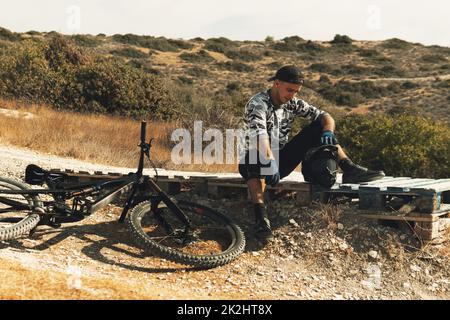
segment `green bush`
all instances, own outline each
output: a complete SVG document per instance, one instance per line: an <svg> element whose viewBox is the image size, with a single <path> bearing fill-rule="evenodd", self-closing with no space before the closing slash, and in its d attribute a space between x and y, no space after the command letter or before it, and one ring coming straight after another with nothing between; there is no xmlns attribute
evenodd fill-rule
<svg viewBox="0 0 450 320"><path fill-rule="evenodd" d="M205 50L201 50L195 53L184 53L180 54L180 58L186 61L194 63L206 63L211 62L216 60Z"/></svg>
<svg viewBox="0 0 450 320"><path fill-rule="evenodd" d="M283 39L282 42L276 42L270 45L270 48L274 50L289 52L306 53L316 53L320 52L325 51L324 47L318 44L317 44L310 40L306 41L301 38L297 36L288 37Z"/></svg>
<svg viewBox="0 0 450 320"><path fill-rule="evenodd" d="M406 41L397 38L393 38L391 39L385 40L381 45L381 47L389 49L408 49L412 47L414 45Z"/></svg>
<svg viewBox="0 0 450 320"><path fill-rule="evenodd" d="M221 38L213 38L207 39L204 43L204 47L206 50L213 51L221 53L224 53L231 48L237 47L238 43L228 39L224 37L219 37Z"/></svg>
<svg viewBox="0 0 450 320"><path fill-rule="evenodd" d="M186 71L187 73L188 74L194 77L200 78L198 77L207 77L209 74L209 72L205 69L195 66L191 68L190 68Z"/></svg>
<svg viewBox="0 0 450 320"><path fill-rule="evenodd" d="M179 51L179 49L189 49L194 46L185 41L181 40L177 40L167 39L163 37L144 36L140 36L132 34L126 34L124 35L116 34L111 38L115 41L120 43L133 45L161 51L165 51L174 52Z"/></svg>
<svg viewBox="0 0 450 320"><path fill-rule="evenodd" d="M314 63L309 66L309 69L312 71L319 72L330 73L333 69L333 67L328 64L324 63Z"/></svg>
<svg viewBox="0 0 450 320"><path fill-rule="evenodd" d="M71 38L77 45L87 47L95 47L101 44L102 42L101 40L93 36L87 35L82 35L79 34L71 36Z"/></svg>
<svg viewBox="0 0 450 320"><path fill-rule="evenodd" d="M358 49L358 52L361 57L372 58L379 57L380 55L380 54L377 50L371 49Z"/></svg>
<svg viewBox="0 0 450 320"><path fill-rule="evenodd" d="M351 38L346 35L344 35L336 34L334 38L330 43L334 44L343 45L351 44L354 41Z"/></svg>
<svg viewBox="0 0 450 320"><path fill-rule="evenodd" d="M7 29L0 27L0 39L10 41L19 41L21 38L19 34L14 33Z"/></svg>
<svg viewBox="0 0 450 320"><path fill-rule="evenodd" d="M176 96L181 106L177 110L177 117L183 124L183 128L192 128L195 121L201 120L205 129L213 127L222 129L239 128L239 121L242 117L242 111L245 104L249 98L242 93L241 89L238 85L230 84L225 88L213 91L208 87L194 88L188 81L183 85L170 85L169 87L173 96Z"/></svg>
<svg viewBox="0 0 450 320"><path fill-rule="evenodd" d="M340 143L346 148L350 156L354 161L375 169L383 169L388 175L401 176L438 178L448 178L450 170L450 128L447 124L433 121L422 116L403 114L394 116L382 115L363 116L359 115L348 116L340 120L337 125Z"/></svg>
<svg viewBox="0 0 450 320"><path fill-rule="evenodd" d="M402 83L401 86L404 89L414 89L420 87L420 85L416 83L410 81L406 81Z"/></svg>
<svg viewBox="0 0 450 320"><path fill-rule="evenodd" d="M443 62L447 62L447 58L445 56L438 54L428 54L430 55L426 55L422 56L420 60L423 62L430 63L438 64Z"/></svg>
<svg viewBox="0 0 450 320"><path fill-rule="evenodd" d="M253 51L245 49L241 49L239 50L226 50L224 54L229 58L232 59L238 59L247 62L258 61L262 59L262 55L260 53Z"/></svg>
<svg viewBox="0 0 450 320"><path fill-rule="evenodd" d="M403 70L399 69L392 65L387 65L380 68L376 68L372 69L372 73L383 77L401 77L405 76L405 72Z"/></svg>
<svg viewBox="0 0 450 320"><path fill-rule="evenodd" d="M342 80L333 85L326 82L320 82L321 86L317 91L325 98L334 102L338 105L346 105L354 107L368 99L374 99L389 95L394 93L398 93L401 89L399 84L384 86L377 86L373 81L351 82Z"/></svg>
<svg viewBox="0 0 450 320"><path fill-rule="evenodd" d="M58 108L86 112L102 112L119 115L138 117L146 116L161 119L167 119L172 117L178 105L158 78L126 64L118 59L99 58L88 54L63 37L57 35L48 42L40 43L35 43L31 41L24 41L9 48L5 54L0 57L0 95L8 98L25 99L32 102L45 103Z"/></svg>
<svg viewBox="0 0 450 320"><path fill-rule="evenodd" d="M25 32L25 34L32 35L32 36L36 35L40 35L40 32L34 30L30 30L30 31Z"/></svg>
<svg viewBox="0 0 450 320"><path fill-rule="evenodd" d="M148 58L150 55L147 53L146 53L134 48L121 48L123 49L118 49L110 51L110 53L114 55L121 56L129 58L137 58L135 59Z"/></svg>
<svg viewBox="0 0 450 320"><path fill-rule="evenodd" d="M365 74L370 74L370 69L365 67L358 66L353 64L347 64L349 65L344 65L339 68L334 69L328 72L330 73L337 76L344 75L352 75L359 76Z"/></svg>
<svg viewBox="0 0 450 320"><path fill-rule="evenodd" d="M221 62L217 63L217 65L219 68L231 71L244 72L250 72L254 70L254 68L250 65L237 61L229 61L225 62Z"/></svg>

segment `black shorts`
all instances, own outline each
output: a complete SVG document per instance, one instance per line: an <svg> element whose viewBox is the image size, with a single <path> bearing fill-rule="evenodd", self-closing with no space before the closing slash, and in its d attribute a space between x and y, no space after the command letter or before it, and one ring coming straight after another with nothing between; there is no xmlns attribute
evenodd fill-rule
<svg viewBox="0 0 450 320"><path fill-rule="evenodd" d="M304 159L306 152L313 147L320 146L320 140L323 129L320 120L315 120L305 127L284 146L279 152L279 163L280 177L282 178L288 176ZM262 168L268 167L268 164L260 160L260 157L256 157L256 163L250 163L249 155L252 152L247 152L244 160L239 165L239 172L246 181L253 178L264 178L265 175L261 174Z"/></svg>

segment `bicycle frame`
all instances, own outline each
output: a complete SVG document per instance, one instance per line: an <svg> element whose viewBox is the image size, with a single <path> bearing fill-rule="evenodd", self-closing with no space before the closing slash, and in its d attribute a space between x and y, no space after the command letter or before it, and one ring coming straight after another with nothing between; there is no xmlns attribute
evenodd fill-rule
<svg viewBox="0 0 450 320"><path fill-rule="evenodd" d="M8 205L17 210L22 210L29 209L29 206L14 200L2 197L1 195L14 194L19 194L31 196L44 195L51 195L54 201L42 201L48 208L55 205L58 199L63 200L74 199L72 207L71 215L76 215L82 213L83 215L90 214L102 208L117 199L121 195L126 192L131 191L126 201L120 217L118 221L123 223L130 208L137 203L136 192L141 191L148 193L153 193L144 196L144 198L139 200L151 200L151 209L155 211L161 202L174 212L176 216L180 219L188 231L190 224L190 220L183 212L156 183L152 178L143 174L145 155L150 161L150 152L152 139L147 143L145 142L146 136L146 121L141 122L140 150L140 154L138 166L136 173L131 173L125 177L117 178L95 183L89 183L75 184L66 188L54 189L50 188L46 189L12 190L0 190L0 202ZM90 196L113 185L113 189L88 204L88 208L84 208L80 202ZM57 213L62 213L57 210L53 210L46 212L41 212L42 215L49 215L55 217ZM0 213L5 212L10 209L3 209ZM77 206L81 207L77 211Z"/></svg>

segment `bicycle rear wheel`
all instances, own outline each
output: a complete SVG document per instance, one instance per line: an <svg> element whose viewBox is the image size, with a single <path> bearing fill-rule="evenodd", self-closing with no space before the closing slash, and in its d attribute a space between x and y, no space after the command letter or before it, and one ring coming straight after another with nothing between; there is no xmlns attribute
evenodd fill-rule
<svg viewBox="0 0 450 320"><path fill-rule="evenodd" d="M245 239L243 232L231 219L219 212L196 203L185 201L178 201L177 205L191 221L190 233L186 235L184 226L172 211L164 206L158 208L156 213L151 210L150 201L145 201L134 207L129 216L128 224L134 239L138 245L154 254L175 262L207 268L215 267L229 263L244 251Z"/></svg>
<svg viewBox="0 0 450 320"><path fill-rule="evenodd" d="M32 196L24 194L5 194L1 191L20 190L26 190L30 188L27 185L7 178L0 177L0 242L17 238L31 231L40 222L40 217L37 212L38 208L42 208L42 204L38 196Z"/></svg>

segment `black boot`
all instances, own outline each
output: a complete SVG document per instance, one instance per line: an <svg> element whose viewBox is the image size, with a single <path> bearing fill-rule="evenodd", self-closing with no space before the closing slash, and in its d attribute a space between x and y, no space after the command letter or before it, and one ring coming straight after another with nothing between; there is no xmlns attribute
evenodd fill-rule
<svg viewBox="0 0 450 320"><path fill-rule="evenodd" d="M255 221L255 235L257 239L264 242L270 240L272 235L272 232L267 210L266 206L262 203L256 203L255 205L254 203Z"/></svg>
<svg viewBox="0 0 450 320"><path fill-rule="evenodd" d="M369 169L353 163L350 159L345 158L339 161L339 167L343 170L343 176L342 183L355 183L375 181L375 180L382 179L386 174L382 171L377 171Z"/></svg>

